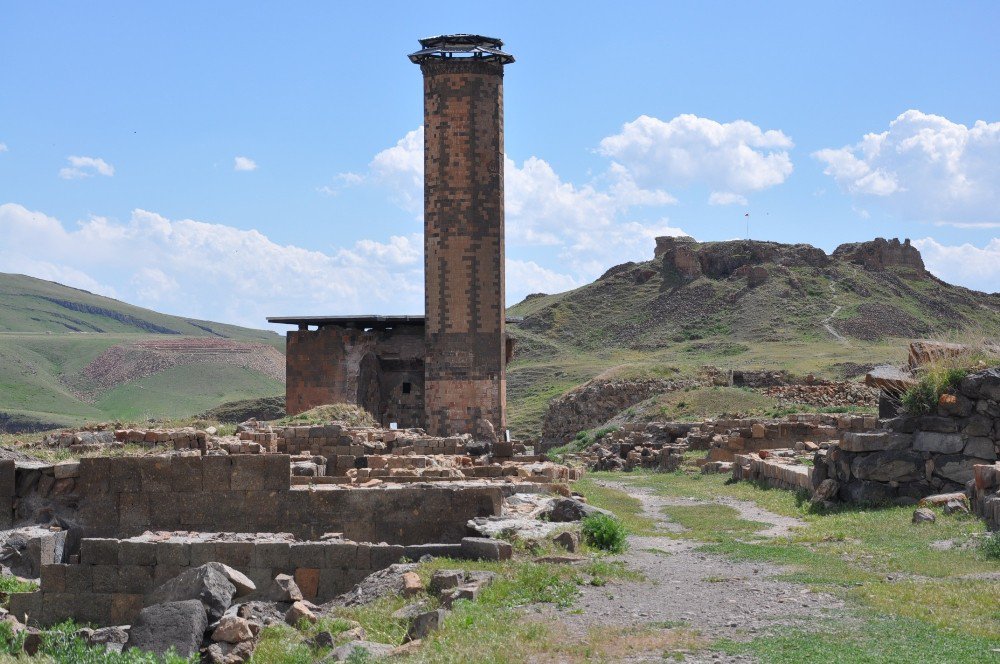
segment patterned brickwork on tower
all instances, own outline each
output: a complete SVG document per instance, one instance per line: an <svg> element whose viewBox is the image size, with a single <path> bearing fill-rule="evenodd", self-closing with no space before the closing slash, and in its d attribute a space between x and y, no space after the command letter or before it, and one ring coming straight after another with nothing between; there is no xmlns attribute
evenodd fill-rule
<svg viewBox="0 0 1000 664"><path fill-rule="evenodd" d="M505 428L505 374L503 66L514 59L501 51L501 41L473 35L453 35L420 41L425 49L409 57L420 65L424 77L425 127L425 330L426 348L424 392L427 430L435 435L475 432L481 419L489 420L498 432Z"/></svg>

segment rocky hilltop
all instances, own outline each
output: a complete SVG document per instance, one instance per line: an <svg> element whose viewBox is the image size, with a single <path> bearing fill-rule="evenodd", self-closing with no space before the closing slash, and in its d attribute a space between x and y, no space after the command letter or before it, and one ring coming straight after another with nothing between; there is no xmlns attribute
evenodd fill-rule
<svg viewBox="0 0 1000 664"><path fill-rule="evenodd" d="M907 344L892 340L973 334L980 337L1000 335L1000 293L988 294L945 283L926 270L918 249L907 240L881 239L840 245L831 254L810 245L747 240L700 243L689 237L659 237L651 260L613 266L591 284L559 294L534 293L508 311L520 321L508 327L517 340L517 352L508 373L508 392L513 428L524 433L538 432L550 401L591 380L606 381L621 378L688 379L706 365L730 370L757 369L781 370L833 380L857 378L875 363L902 364ZM681 398L691 410L693 400Z"/></svg>

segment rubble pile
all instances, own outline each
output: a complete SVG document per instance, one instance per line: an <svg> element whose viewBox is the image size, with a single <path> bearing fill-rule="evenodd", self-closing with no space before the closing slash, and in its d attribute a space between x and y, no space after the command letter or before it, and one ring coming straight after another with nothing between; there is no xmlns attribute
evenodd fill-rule
<svg viewBox="0 0 1000 664"><path fill-rule="evenodd" d="M824 382L808 384L794 384L765 387L761 391L766 395L777 399L780 407L790 407L803 404L818 407L845 407L849 406L873 408L877 406L878 390L860 383L842 381L844 382Z"/></svg>

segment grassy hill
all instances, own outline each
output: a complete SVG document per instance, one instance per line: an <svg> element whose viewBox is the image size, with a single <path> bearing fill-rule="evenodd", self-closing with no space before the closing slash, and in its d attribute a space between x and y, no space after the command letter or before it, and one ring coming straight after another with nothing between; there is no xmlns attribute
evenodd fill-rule
<svg viewBox="0 0 1000 664"><path fill-rule="evenodd" d="M189 416L230 400L281 395L285 388L276 367L284 350L284 338L273 332L167 315L80 290L32 277L0 273L0 431L71 425L85 421Z"/></svg>
<svg viewBox="0 0 1000 664"><path fill-rule="evenodd" d="M773 368L833 379L854 378L876 363L905 363L905 340L916 337L965 338L1000 335L1000 294L981 293L945 283L927 273L915 247L883 240L844 246L830 255L810 246L750 241L699 243L689 239L661 239L655 260L615 266L593 283L565 293L531 295L507 311L522 321L509 326L517 341L515 358L508 369L509 421L518 434L536 433L549 400L594 377L679 377L693 374L704 364L730 369Z"/></svg>

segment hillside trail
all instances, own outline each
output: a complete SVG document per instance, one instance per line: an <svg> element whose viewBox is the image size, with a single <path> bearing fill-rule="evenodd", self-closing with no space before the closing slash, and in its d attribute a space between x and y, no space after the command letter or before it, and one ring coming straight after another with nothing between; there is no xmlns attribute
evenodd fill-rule
<svg viewBox="0 0 1000 664"><path fill-rule="evenodd" d="M848 344L848 340L834 329L832 325L832 319L842 310L843 306L838 304L828 316L822 321L822 325L835 339L844 344ZM833 281L828 284L834 299L836 296L837 292Z"/></svg>
<svg viewBox="0 0 1000 664"><path fill-rule="evenodd" d="M697 551L702 542L682 538L684 528L672 521L661 511L668 506L714 504L704 500L669 498L654 495L651 491L624 483L602 480L598 484L627 493L641 502L644 514L657 522L659 530L675 536L629 536L629 551L610 560L619 560L644 577L641 581L609 580L605 586L583 586L578 600L569 609L556 609L550 605L535 607L542 617L556 621L569 638L584 639L594 631L620 634L623 628L681 627L697 631L706 645L720 638L746 641L762 635L798 627L806 628L814 620L843 615L843 602L832 596L814 592L805 587L774 578L791 570L762 562L736 561L724 556ZM740 518L771 524L758 534L768 538L787 536L793 528L804 524L800 520L775 514L746 501L719 498L714 502L738 509ZM736 655L702 650L685 655L684 662L757 662L750 655ZM665 644L652 642L648 652L630 651L627 657L613 659L628 662L663 661Z"/></svg>

